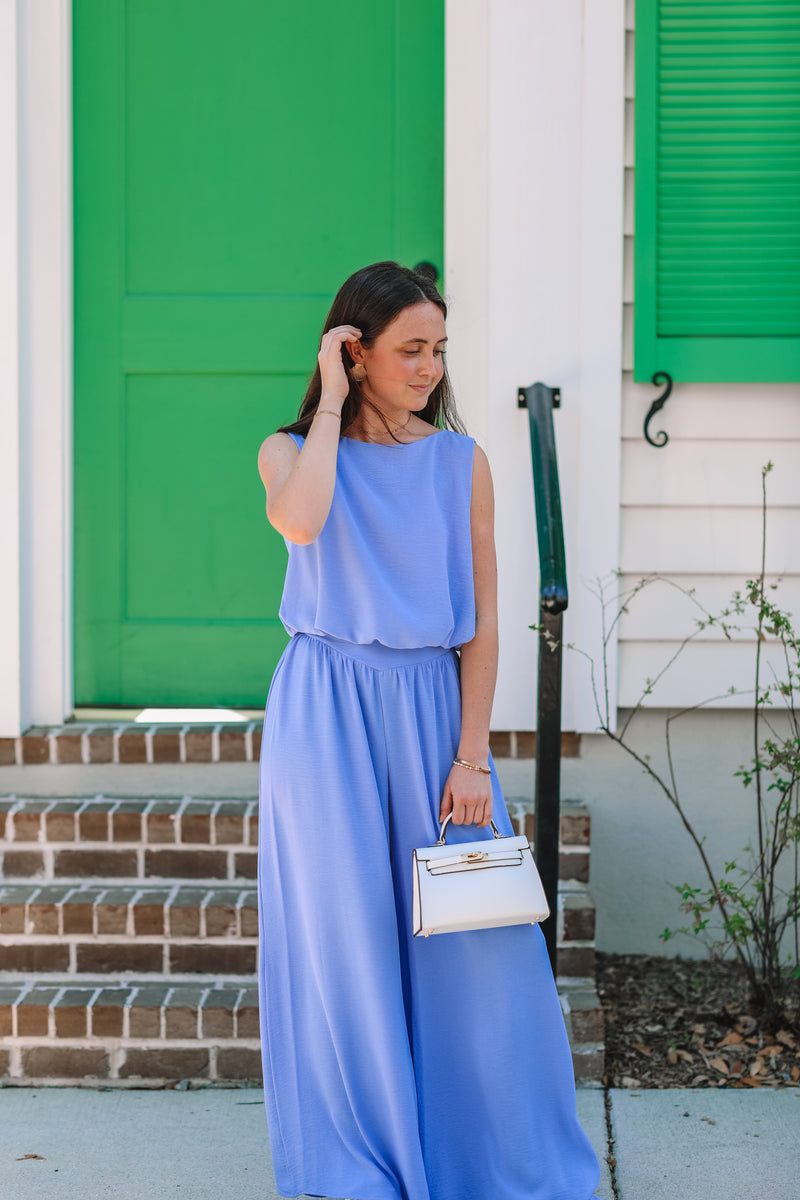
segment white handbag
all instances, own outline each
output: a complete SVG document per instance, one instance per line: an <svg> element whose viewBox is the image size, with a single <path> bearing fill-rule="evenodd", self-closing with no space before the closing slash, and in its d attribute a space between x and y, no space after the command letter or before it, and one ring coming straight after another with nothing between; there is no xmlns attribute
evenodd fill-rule
<svg viewBox="0 0 800 1200"><path fill-rule="evenodd" d="M415 936L528 923L535 924L549 916L549 908L528 841L524 836L501 835L492 820L493 839L445 845L445 833L451 814L441 824L439 841L434 845L413 850L413 932Z"/></svg>

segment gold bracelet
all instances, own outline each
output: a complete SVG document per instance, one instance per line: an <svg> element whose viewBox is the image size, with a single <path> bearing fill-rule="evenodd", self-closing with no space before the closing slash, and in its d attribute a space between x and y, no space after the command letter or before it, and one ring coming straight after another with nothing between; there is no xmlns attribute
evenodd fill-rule
<svg viewBox="0 0 800 1200"><path fill-rule="evenodd" d="M333 410L329 410L317 409L314 415L324 414L333 415L339 420L341 421L341 413L337 413Z"/></svg>
<svg viewBox="0 0 800 1200"><path fill-rule="evenodd" d="M491 769L487 767L483 767L479 765L467 761L460 758L454 758L453 763L464 768L489 775L491 774Z"/></svg>

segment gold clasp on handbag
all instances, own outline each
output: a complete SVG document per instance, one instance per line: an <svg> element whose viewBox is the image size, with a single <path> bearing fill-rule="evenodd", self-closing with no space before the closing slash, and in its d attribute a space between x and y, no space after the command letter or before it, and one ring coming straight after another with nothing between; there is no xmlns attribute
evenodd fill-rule
<svg viewBox="0 0 800 1200"><path fill-rule="evenodd" d="M463 860L469 862L476 862L488 858L487 852L475 851L462 856Z"/></svg>

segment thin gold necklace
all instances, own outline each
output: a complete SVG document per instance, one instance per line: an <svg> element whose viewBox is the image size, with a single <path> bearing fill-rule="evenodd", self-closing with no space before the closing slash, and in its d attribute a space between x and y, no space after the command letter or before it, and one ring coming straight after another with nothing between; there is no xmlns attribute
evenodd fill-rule
<svg viewBox="0 0 800 1200"><path fill-rule="evenodd" d="M393 430L387 427L380 436L386 436L387 434L392 437L398 432L407 428L414 413L409 412L407 419L403 424L397 424L395 429ZM373 441L377 441L377 438L370 437L368 440ZM381 416L385 417L385 414L381 413Z"/></svg>

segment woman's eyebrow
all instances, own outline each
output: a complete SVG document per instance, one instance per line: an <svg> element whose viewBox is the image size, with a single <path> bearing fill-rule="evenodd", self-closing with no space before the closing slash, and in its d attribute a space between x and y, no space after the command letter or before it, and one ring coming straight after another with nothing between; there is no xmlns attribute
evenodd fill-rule
<svg viewBox="0 0 800 1200"><path fill-rule="evenodd" d="M404 345L413 343L428 344L428 339L419 337L407 339L402 343ZM436 340L435 344L448 341L447 336Z"/></svg>

